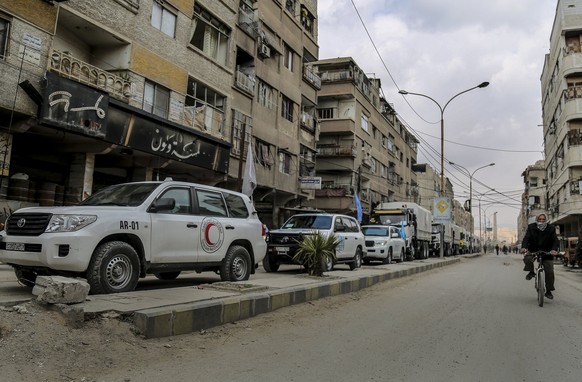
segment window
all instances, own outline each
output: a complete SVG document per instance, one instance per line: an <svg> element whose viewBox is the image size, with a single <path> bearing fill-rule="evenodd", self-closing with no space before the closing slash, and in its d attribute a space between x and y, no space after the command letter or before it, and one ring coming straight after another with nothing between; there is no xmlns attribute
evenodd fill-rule
<svg viewBox="0 0 582 382"><path fill-rule="evenodd" d="M315 19L313 15L303 6L301 7L300 20L301 24L306 31L313 36L314 32L314 23Z"/></svg>
<svg viewBox="0 0 582 382"><path fill-rule="evenodd" d="M284 65L289 71L293 72L293 68L294 54L293 50L287 45L285 43L284 48Z"/></svg>
<svg viewBox="0 0 582 382"><path fill-rule="evenodd" d="M362 114L361 121L361 126L364 131L368 132L368 117L364 114Z"/></svg>
<svg viewBox="0 0 582 382"><path fill-rule="evenodd" d="M261 141L256 140L255 149L255 157L261 165L265 167L271 167L274 163L271 154L270 149L270 145Z"/></svg>
<svg viewBox="0 0 582 382"><path fill-rule="evenodd" d="M293 122L294 107L294 103L288 98L284 96L282 96L282 103L281 116L291 122Z"/></svg>
<svg viewBox="0 0 582 382"><path fill-rule="evenodd" d="M279 155L279 170L281 173L289 175L290 174L291 160L291 155L288 155L290 154L284 152L280 152Z"/></svg>
<svg viewBox="0 0 582 382"><path fill-rule="evenodd" d="M170 90L152 82L146 80L145 84L143 104L143 110L163 118L168 118L169 108L170 94Z"/></svg>
<svg viewBox="0 0 582 382"><path fill-rule="evenodd" d="M372 136L374 140L377 138L378 130L375 126L372 125Z"/></svg>
<svg viewBox="0 0 582 382"><path fill-rule="evenodd" d="M221 193L217 192L202 190L196 190L196 195L198 202L198 215L215 216L221 216L226 217L227 213Z"/></svg>
<svg viewBox="0 0 582 382"><path fill-rule="evenodd" d="M6 57L8 53L8 46L9 30L10 24L7 20L0 18L0 58L3 58L2 59Z"/></svg>
<svg viewBox="0 0 582 382"><path fill-rule="evenodd" d="M175 14L171 12L166 8L156 1L153 2L151 21L152 26L166 34L171 37L175 37L176 20L177 18Z"/></svg>
<svg viewBox="0 0 582 382"><path fill-rule="evenodd" d="M318 117L320 119L333 119L335 114L334 111L336 109L329 107L331 108L323 108L317 109Z"/></svg>
<svg viewBox="0 0 582 382"><path fill-rule="evenodd" d="M249 215L246 205L244 201L240 196L233 194L228 193L224 193L225 200L231 217L236 218L247 218Z"/></svg>
<svg viewBox="0 0 582 382"><path fill-rule="evenodd" d="M194 117L196 126L204 130L223 133L224 127L224 110L226 98L211 88L193 78L189 78L188 83L188 91L185 103L185 109L191 112Z"/></svg>
<svg viewBox="0 0 582 382"><path fill-rule="evenodd" d="M164 192L159 198L170 198L175 200L175 206L173 210L168 211L164 211L164 213L179 214L191 214L191 203L190 188L173 188Z"/></svg>
<svg viewBox="0 0 582 382"><path fill-rule="evenodd" d="M272 87L261 81L259 81L258 92L258 100L259 104L267 108L272 110L274 107L273 99L274 97L274 91Z"/></svg>
<svg viewBox="0 0 582 382"><path fill-rule="evenodd" d="M213 16L209 12L197 5L194 5L194 16L193 20L194 26L194 32L190 42L194 46L202 51L207 55L222 64L226 64L227 58L228 48L231 31L229 27Z"/></svg>
<svg viewBox="0 0 582 382"><path fill-rule="evenodd" d="M232 138L232 143L231 154L240 155L241 145L241 140L244 129L245 132L245 148L248 148L248 143L250 139L252 132L252 118L236 110L232 110L233 119Z"/></svg>
<svg viewBox="0 0 582 382"><path fill-rule="evenodd" d="M294 15L295 13L296 0L285 0L285 7L287 11Z"/></svg>

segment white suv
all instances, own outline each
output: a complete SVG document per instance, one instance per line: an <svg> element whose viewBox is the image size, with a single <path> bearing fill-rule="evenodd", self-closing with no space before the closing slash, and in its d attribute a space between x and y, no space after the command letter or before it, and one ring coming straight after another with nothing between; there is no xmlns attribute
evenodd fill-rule
<svg viewBox="0 0 582 382"><path fill-rule="evenodd" d="M352 217L344 215L315 213L309 214L297 214L288 219L280 229L270 231L267 237L268 246L267 253L263 261L263 267L268 272L274 272L278 270L280 264L296 264L293 258L297 251L302 237L311 233L316 230L326 235L335 235L340 242L336 250L336 263L348 263L351 270L361 267L362 260L365 252L364 236L357 221ZM334 264L330 261L326 266L325 271L332 271Z"/></svg>
<svg viewBox="0 0 582 382"><path fill-rule="evenodd" d="M163 280L175 279L184 270L219 272L223 281L246 281L266 254L265 229L247 195L228 190L186 182L167 181L125 183L108 187L96 193L77 206L57 207L32 207L18 210L7 219L0 243L0 261L14 267L17 278L25 285L33 286L37 275L79 276L88 279L93 294L123 292L134 290L139 278L151 273Z"/></svg>
<svg viewBox="0 0 582 382"><path fill-rule="evenodd" d="M365 242L367 251L367 255L364 259L364 263L367 264L372 260L381 260L384 265L390 263L396 259L399 263L406 260L405 252L406 246L405 240L401 238L401 234L399 228L393 226L383 225L365 225L361 227L365 237Z"/></svg>

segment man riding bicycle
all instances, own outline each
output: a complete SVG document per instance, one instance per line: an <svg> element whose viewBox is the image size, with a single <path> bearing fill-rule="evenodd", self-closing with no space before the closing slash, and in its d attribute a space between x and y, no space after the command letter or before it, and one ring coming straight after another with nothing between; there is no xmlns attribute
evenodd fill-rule
<svg viewBox="0 0 582 382"><path fill-rule="evenodd" d="M536 222L528 225L526 232L522 241L522 246L521 253L527 253L524 257L524 271L527 271L526 280L529 280L535 276L534 269L533 257L531 253L539 251L549 252L550 255L543 255L543 261L544 271L546 275L545 281L546 287L546 291L545 296L549 299L553 299L552 291L554 290L554 278L553 256L556 256L559 245L559 241L554 226L547 223L545 214L541 214L536 217Z"/></svg>

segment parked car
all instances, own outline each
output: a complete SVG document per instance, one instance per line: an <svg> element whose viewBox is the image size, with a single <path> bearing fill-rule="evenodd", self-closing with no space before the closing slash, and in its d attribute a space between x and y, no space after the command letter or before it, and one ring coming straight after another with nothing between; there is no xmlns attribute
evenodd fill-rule
<svg viewBox="0 0 582 382"><path fill-rule="evenodd" d="M401 262L406 260L406 256L405 252L406 246L406 242L401 236L400 230L397 227L385 225L366 225L361 227L364 235L367 254L364 258L364 263L367 264L374 260L380 260L384 264L390 263L394 260Z"/></svg>
<svg viewBox="0 0 582 382"><path fill-rule="evenodd" d="M301 241L304 236L317 231L327 235L335 235L340 243L336 251L336 263L347 263L352 270L361 267L362 260L365 253L364 236L356 219L347 215L316 213L298 214L289 218L280 229L270 231L267 238L268 247L266 256L263 260L263 267L268 272L276 272L281 264L296 264L294 257ZM331 271L335 264L331 262L326 265L325 271Z"/></svg>
<svg viewBox="0 0 582 382"><path fill-rule="evenodd" d="M139 278L151 273L163 280L175 279L184 270L219 272L222 281L246 281L266 254L265 229L247 195L228 190L186 182L166 181L161 182L136 182L110 186L96 193L77 206L22 208L8 217L0 243L0 261L12 265L19 282L32 287L38 275L60 275L86 278L93 294L123 292L134 290Z"/></svg>

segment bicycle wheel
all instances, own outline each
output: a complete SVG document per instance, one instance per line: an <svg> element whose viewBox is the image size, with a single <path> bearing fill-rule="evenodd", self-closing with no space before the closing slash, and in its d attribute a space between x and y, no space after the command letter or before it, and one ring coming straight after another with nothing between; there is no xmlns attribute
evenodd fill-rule
<svg viewBox="0 0 582 382"><path fill-rule="evenodd" d="M538 301L538 305L543 308L545 289L545 276L543 271L538 271L536 282L537 283Z"/></svg>

